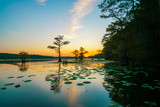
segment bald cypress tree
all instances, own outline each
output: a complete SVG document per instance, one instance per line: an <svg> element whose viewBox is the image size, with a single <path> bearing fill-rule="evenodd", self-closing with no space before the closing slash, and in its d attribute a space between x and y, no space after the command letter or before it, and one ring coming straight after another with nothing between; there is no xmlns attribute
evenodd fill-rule
<svg viewBox="0 0 160 107"><path fill-rule="evenodd" d="M64 45L66 45L70 43L69 41L63 41L63 37L65 36L62 35L57 35L57 37L53 38L56 40L52 43L56 46L52 46L50 45L46 48L53 49L59 54L59 58L58 62L61 62L62 61L61 56L61 47Z"/></svg>

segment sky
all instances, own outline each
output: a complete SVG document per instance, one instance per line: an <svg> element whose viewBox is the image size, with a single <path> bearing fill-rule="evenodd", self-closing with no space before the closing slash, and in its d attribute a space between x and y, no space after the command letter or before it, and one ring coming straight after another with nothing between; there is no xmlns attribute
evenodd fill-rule
<svg viewBox="0 0 160 107"><path fill-rule="evenodd" d="M18 53L21 51L25 51L30 54L34 54L54 56L58 56L58 54L53 50L47 48L48 45L53 45L54 39L58 34L64 35L64 40L70 41L70 44L66 45L62 47L62 56L74 56L71 52L82 47L83 47L88 51L87 56L97 54L97 50L104 48L101 43L102 38L105 33L106 27L110 24L111 20L108 20L100 18L101 12L97 5L101 3L104 0L0 0L0 53Z"/></svg>

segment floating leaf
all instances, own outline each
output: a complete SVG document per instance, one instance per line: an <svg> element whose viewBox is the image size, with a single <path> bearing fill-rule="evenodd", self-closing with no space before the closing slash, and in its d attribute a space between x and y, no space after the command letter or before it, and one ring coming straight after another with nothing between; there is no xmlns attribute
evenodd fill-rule
<svg viewBox="0 0 160 107"><path fill-rule="evenodd" d="M33 80L26 80L23 82L31 82Z"/></svg>
<svg viewBox="0 0 160 107"><path fill-rule="evenodd" d="M28 77L37 76L35 75L29 75Z"/></svg>
<svg viewBox="0 0 160 107"><path fill-rule="evenodd" d="M68 82L63 83L65 84L72 84L72 82L68 81Z"/></svg>
<svg viewBox="0 0 160 107"><path fill-rule="evenodd" d="M156 106L156 103L154 102L144 101L143 103L147 104L151 106Z"/></svg>
<svg viewBox="0 0 160 107"><path fill-rule="evenodd" d="M16 86L15 84L15 88L17 88L21 86L22 85L17 84Z"/></svg>
<svg viewBox="0 0 160 107"><path fill-rule="evenodd" d="M4 86L14 85L14 83L7 83L9 84L5 84Z"/></svg>
<svg viewBox="0 0 160 107"><path fill-rule="evenodd" d="M15 78L13 77L8 77L8 79Z"/></svg>
<svg viewBox="0 0 160 107"><path fill-rule="evenodd" d="M90 84L92 82L88 81L85 81L82 83L86 84Z"/></svg>
<svg viewBox="0 0 160 107"><path fill-rule="evenodd" d="M87 79L93 79L91 77Z"/></svg>
<svg viewBox="0 0 160 107"><path fill-rule="evenodd" d="M73 77L69 80L76 80L77 78L78 77Z"/></svg>
<svg viewBox="0 0 160 107"><path fill-rule="evenodd" d="M23 78L25 76L19 76L16 78Z"/></svg>
<svg viewBox="0 0 160 107"><path fill-rule="evenodd" d="M46 81L52 81L52 79L46 79Z"/></svg>
<svg viewBox="0 0 160 107"><path fill-rule="evenodd" d="M79 77L79 79L86 79L83 77Z"/></svg>
<svg viewBox="0 0 160 107"><path fill-rule="evenodd" d="M2 88L0 89L2 90L6 90L8 88L4 87Z"/></svg>
<svg viewBox="0 0 160 107"><path fill-rule="evenodd" d="M119 81L115 81L114 83L121 83Z"/></svg>
<svg viewBox="0 0 160 107"><path fill-rule="evenodd" d="M79 83L76 85L80 86L85 85L83 83Z"/></svg>
<svg viewBox="0 0 160 107"><path fill-rule="evenodd" d="M156 88L160 89L160 86L153 86Z"/></svg>
<svg viewBox="0 0 160 107"><path fill-rule="evenodd" d="M106 82L102 82L102 84L106 84Z"/></svg>

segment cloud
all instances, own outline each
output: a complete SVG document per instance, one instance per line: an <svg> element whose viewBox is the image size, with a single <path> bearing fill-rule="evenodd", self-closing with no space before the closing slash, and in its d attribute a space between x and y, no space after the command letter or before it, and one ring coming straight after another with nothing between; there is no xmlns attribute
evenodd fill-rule
<svg viewBox="0 0 160 107"><path fill-rule="evenodd" d="M48 0L35 0L37 4L41 5L45 5L45 2Z"/></svg>
<svg viewBox="0 0 160 107"><path fill-rule="evenodd" d="M78 1L74 3L73 7L70 11L71 15L72 13L71 19L70 26L68 30L67 29L67 33L66 37L72 38L76 36L77 36L75 32L79 29L84 27L81 25L80 24L81 19L92 11L94 3L95 2L98 0L78 0Z"/></svg>

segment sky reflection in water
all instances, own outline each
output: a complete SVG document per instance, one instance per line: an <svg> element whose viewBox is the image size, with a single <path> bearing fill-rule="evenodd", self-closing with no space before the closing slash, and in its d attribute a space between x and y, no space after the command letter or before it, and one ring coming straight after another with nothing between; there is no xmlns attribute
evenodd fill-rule
<svg viewBox="0 0 160 107"><path fill-rule="evenodd" d="M96 72L93 70L89 70L95 68L100 67L100 65L96 64L88 64L90 63L82 64L67 64L69 65L55 63L53 62L31 62L33 63L28 63L26 64L26 68L24 67L22 68L19 63L14 65L6 64L0 64L0 87L2 88L6 87L6 89L4 90L0 90L1 99L0 102L1 105L6 107L9 106L54 106L58 107L65 106L71 107L96 106L108 106L111 100L109 97L108 92L104 89L102 84L104 76L105 75L100 75ZM85 81L89 81L92 83L88 84L84 84L83 86L79 86L76 84L80 83L82 83ZM4 86L4 85L10 83L15 83L12 85ZM68 81L73 82L70 84L66 84L64 83ZM15 87L15 85L20 85L19 87ZM90 79L93 78L94 76L94 79ZM103 65L102 63L101 66Z"/></svg>
<svg viewBox="0 0 160 107"><path fill-rule="evenodd" d="M129 67L121 66L115 66L107 64L94 62L88 62L80 64L62 64L50 61L46 62L34 62L26 63L26 65L22 67L21 64L0 64L0 88L1 86L0 95L1 95L0 99L0 103L2 107L16 106L16 107L21 106L25 107L32 106L32 107L39 106L44 106L67 107L105 107L120 107L124 106L128 107L143 106L150 106L152 107L160 105L159 102L160 81L154 77L156 75L151 75L147 72L142 71L141 68L135 68L133 69Z"/></svg>

